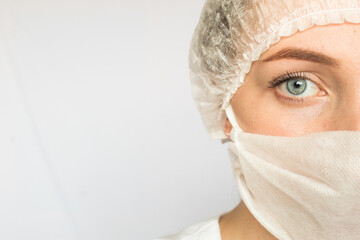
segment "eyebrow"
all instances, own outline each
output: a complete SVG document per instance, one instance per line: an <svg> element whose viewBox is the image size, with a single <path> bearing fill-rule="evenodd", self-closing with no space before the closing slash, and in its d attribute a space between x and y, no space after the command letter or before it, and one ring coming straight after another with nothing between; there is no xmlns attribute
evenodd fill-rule
<svg viewBox="0 0 360 240"><path fill-rule="evenodd" d="M319 63L331 66L332 67L340 66L340 65L339 61L334 58L333 58L321 53L309 50L298 48L286 48L282 50L281 50L269 57L261 61L267 62L276 60L285 59L295 59L308 61L316 63Z"/></svg>

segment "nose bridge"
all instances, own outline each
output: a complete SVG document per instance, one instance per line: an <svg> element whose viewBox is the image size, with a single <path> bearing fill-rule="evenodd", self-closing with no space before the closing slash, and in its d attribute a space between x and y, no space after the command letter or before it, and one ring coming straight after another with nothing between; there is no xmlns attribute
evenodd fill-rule
<svg viewBox="0 0 360 240"><path fill-rule="evenodd" d="M359 80L359 84L357 84L357 87L352 87L346 90L345 92L345 96L343 96L343 98L342 103L338 106L341 108L339 117L338 118L340 130L360 131L360 79L357 80Z"/></svg>
<svg viewBox="0 0 360 240"><path fill-rule="evenodd" d="M360 114L356 113L358 114L351 114L350 116L344 124L344 130L355 131L360 131Z"/></svg>

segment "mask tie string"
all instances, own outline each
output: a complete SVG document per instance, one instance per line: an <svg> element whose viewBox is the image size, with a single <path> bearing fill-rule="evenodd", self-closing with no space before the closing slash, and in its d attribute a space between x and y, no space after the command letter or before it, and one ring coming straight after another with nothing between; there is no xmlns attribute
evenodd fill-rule
<svg viewBox="0 0 360 240"><path fill-rule="evenodd" d="M230 122L232 126L232 128L236 130L237 131L243 132L243 131L239 126L238 124L231 105L230 103L225 109L226 115ZM233 130L232 131L233 133Z"/></svg>

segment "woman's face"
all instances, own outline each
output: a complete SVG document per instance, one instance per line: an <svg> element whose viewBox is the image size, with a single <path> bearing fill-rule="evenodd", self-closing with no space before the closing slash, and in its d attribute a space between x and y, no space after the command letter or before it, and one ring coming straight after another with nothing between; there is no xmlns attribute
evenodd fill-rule
<svg viewBox="0 0 360 240"><path fill-rule="evenodd" d="M320 131L351 130L355 131L360 130L360 25L354 24L341 24L337 25L317 26L282 39L263 53L258 61L253 62L250 72L246 76L244 84L239 88L232 99L231 104L240 127L246 132L268 135L285 136L298 136ZM232 128L228 120L224 132L229 132Z"/></svg>

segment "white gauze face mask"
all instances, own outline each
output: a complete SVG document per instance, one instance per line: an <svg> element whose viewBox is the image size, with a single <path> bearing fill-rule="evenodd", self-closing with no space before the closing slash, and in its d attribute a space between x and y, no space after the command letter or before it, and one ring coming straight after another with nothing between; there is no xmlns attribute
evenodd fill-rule
<svg viewBox="0 0 360 240"><path fill-rule="evenodd" d="M230 136L229 148L233 158L232 162L234 174L243 200L251 213L267 230L280 240L316 240L351 240L360 239L360 131L336 131L318 132L298 137L269 136L243 132L238 125L230 104L226 109L226 114L233 127Z"/></svg>

